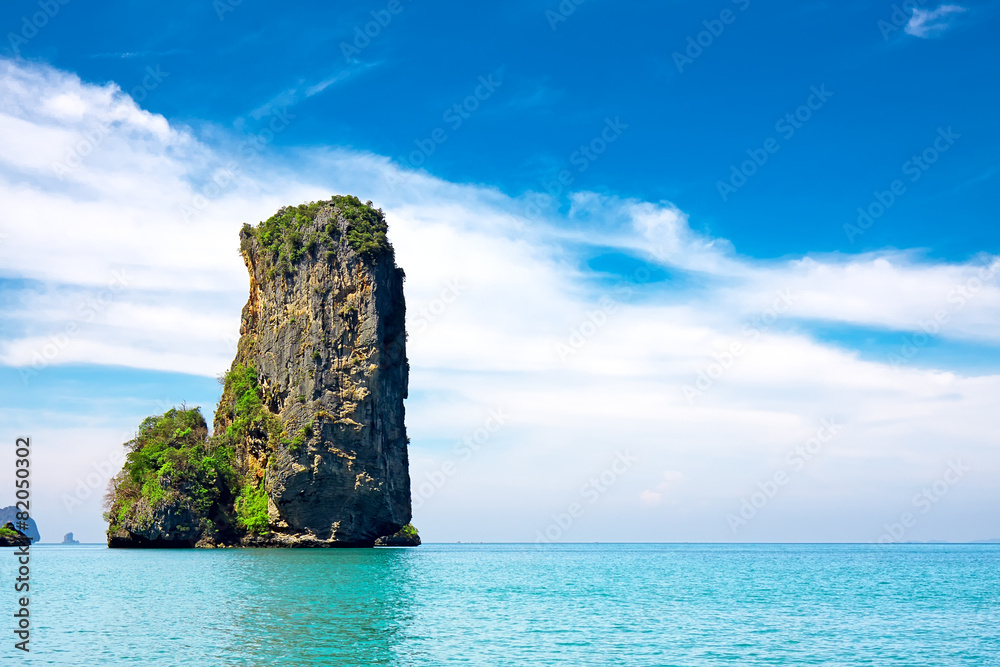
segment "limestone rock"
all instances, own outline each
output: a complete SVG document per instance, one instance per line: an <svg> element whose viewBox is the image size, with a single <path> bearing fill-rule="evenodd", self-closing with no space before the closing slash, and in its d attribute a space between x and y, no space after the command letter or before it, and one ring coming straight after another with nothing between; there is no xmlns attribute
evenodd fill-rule
<svg viewBox="0 0 1000 667"><path fill-rule="evenodd" d="M411 524L408 524L392 535L379 537L374 546L397 547L412 547L419 546L421 541L417 531Z"/></svg>
<svg viewBox="0 0 1000 667"><path fill-rule="evenodd" d="M241 251L250 275L250 295L242 314L241 336L232 369L254 368L259 378L263 409L278 420L271 430L251 427L235 444L237 466L243 476L260 479L267 497L267 529L246 538L243 543L266 546L372 546L378 537L400 530L411 518L408 463L403 400L407 397L408 367L405 351L404 276L386 239L383 214L346 196L314 207L287 208L255 229L245 225L241 233ZM224 394L215 419L215 433L227 432L239 418L236 396Z"/></svg>
<svg viewBox="0 0 1000 667"><path fill-rule="evenodd" d="M243 311L236 357L226 375L211 438L199 409L180 408L146 420L133 441L123 470L112 482L106 499L109 547L221 547L235 545L277 547L373 546L379 537L394 534L411 521L410 488L404 410L408 379L402 269L396 266L383 213L353 197L343 196L285 209L255 227L245 224L240 234L240 250L249 272L250 294Z"/></svg>

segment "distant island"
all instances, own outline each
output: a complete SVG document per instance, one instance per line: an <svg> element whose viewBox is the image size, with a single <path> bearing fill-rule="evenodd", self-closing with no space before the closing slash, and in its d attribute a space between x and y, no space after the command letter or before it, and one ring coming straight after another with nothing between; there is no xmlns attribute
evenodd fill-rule
<svg viewBox="0 0 1000 667"><path fill-rule="evenodd" d="M65 534L63 540L60 544L69 545L80 544L79 540L75 540L73 532L68 532L70 533Z"/></svg>
<svg viewBox="0 0 1000 667"><path fill-rule="evenodd" d="M403 401L408 391L403 270L396 265L383 212L351 196L335 196L329 200L285 208L255 227L244 225L240 233L240 250L250 276L250 296L243 310L236 357L221 381L223 389L210 438L201 409L183 406L145 419L130 442L124 468L110 482L106 505L108 547L371 547L377 544L419 545L418 533L411 525L410 485Z"/></svg>
<svg viewBox="0 0 1000 667"><path fill-rule="evenodd" d="M20 511L16 506L8 506L0 509L0 526L9 522L12 526L16 526L18 522L16 514ZM35 520L29 517L27 520L27 529L23 531L23 534L29 537L33 543L40 541L40 536Z"/></svg>

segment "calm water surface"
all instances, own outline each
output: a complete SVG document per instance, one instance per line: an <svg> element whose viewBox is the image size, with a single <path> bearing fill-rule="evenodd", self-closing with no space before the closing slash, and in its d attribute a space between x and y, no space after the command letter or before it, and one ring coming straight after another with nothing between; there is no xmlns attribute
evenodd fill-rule
<svg viewBox="0 0 1000 667"><path fill-rule="evenodd" d="M94 546L35 545L32 549L32 653L27 657L12 648L14 556L0 550L0 610L7 619L1 655L3 664L315 665L1000 665L1000 545L425 545L416 549L336 550L187 550L123 551Z"/></svg>

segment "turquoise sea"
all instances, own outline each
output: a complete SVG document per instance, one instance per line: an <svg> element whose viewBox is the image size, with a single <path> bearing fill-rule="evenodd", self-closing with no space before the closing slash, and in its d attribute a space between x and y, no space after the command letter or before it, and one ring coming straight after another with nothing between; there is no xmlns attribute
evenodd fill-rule
<svg viewBox="0 0 1000 667"><path fill-rule="evenodd" d="M130 665L939 665L1000 665L1000 546L994 545L463 545L427 545L414 549L334 550L109 550L101 546L35 545L31 551L31 655L13 649L13 550L0 551L4 626L3 664Z"/></svg>

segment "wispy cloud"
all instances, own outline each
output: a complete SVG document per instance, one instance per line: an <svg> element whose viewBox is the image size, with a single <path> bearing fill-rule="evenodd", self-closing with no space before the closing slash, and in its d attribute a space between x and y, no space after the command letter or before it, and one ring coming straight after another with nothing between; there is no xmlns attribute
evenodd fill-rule
<svg viewBox="0 0 1000 667"><path fill-rule="evenodd" d="M136 52L122 51L91 54L89 58L96 59L124 59L145 58L164 57L174 55L194 53L191 49L169 49L160 51L140 51Z"/></svg>
<svg viewBox="0 0 1000 667"><path fill-rule="evenodd" d="M905 33L921 38L927 38L940 35L951 26L954 15L966 12L966 8L958 5L946 4L930 10L915 8L905 28Z"/></svg>
<svg viewBox="0 0 1000 667"><path fill-rule="evenodd" d="M276 110L289 108L305 99L321 93L332 86L342 83L354 76L366 70L379 65L380 62L364 63L358 62L349 67L341 69L313 84L307 84L302 80L294 87L286 89L259 107L252 110L249 115L258 120L271 114Z"/></svg>
<svg viewBox="0 0 1000 667"><path fill-rule="evenodd" d="M551 85L546 79L539 78L520 82L514 90L509 92L509 96L502 108L508 111L517 112L549 108L563 97L564 91ZM502 77L504 68L500 67L498 76Z"/></svg>
<svg viewBox="0 0 1000 667"><path fill-rule="evenodd" d="M320 93L327 89L329 87L348 78L350 75L350 71L344 71L325 79L316 84L309 86L305 91L305 96L310 97Z"/></svg>
<svg viewBox="0 0 1000 667"><path fill-rule="evenodd" d="M265 103L249 112L249 116L257 120L269 116L276 110L285 109L295 104L299 101L298 88L290 88L277 94Z"/></svg>

